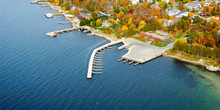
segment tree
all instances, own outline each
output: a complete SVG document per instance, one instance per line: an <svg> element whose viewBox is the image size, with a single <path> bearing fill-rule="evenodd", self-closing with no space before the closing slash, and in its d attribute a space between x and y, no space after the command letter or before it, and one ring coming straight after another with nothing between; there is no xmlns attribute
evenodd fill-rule
<svg viewBox="0 0 220 110"><path fill-rule="evenodd" d="M168 6L166 2L164 1L162 1L161 8L165 10L167 7L168 9Z"/></svg>
<svg viewBox="0 0 220 110"><path fill-rule="evenodd" d="M131 22L130 27L132 27L134 29L137 27L132 23Z"/></svg>
<svg viewBox="0 0 220 110"><path fill-rule="evenodd" d="M117 30L118 33L121 33L122 29L120 26Z"/></svg>
<svg viewBox="0 0 220 110"><path fill-rule="evenodd" d="M144 25L144 27L139 31L149 32L147 31L152 31L153 29L153 28L151 24L148 24Z"/></svg>
<svg viewBox="0 0 220 110"><path fill-rule="evenodd" d="M171 5L174 1L175 0L169 0L169 2Z"/></svg>
<svg viewBox="0 0 220 110"><path fill-rule="evenodd" d="M120 19L121 21L121 19L124 15L124 13L123 12L119 12L118 17Z"/></svg>
<svg viewBox="0 0 220 110"><path fill-rule="evenodd" d="M114 7L114 12L118 14L120 11L119 7Z"/></svg>
<svg viewBox="0 0 220 110"><path fill-rule="evenodd" d="M60 0L55 0L55 3L58 4L60 3Z"/></svg>
<svg viewBox="0 0 220 110"><path fill-rule="evenodd" d="M128 21L129 26L132 22L134 20L130 17Z"/></svg>
<svg viewBox="0 0 220 110"><path fill-rule="evenodd" d="M146 25L145 21L142 20L138 25L138 29L140 30Z"/></svg>
<svg viewBox="0 0 220 110"><path fill-rule="evenodd" d="M178 39L176 39L174 43L174 49L179 50L185 50L185 48L187 44L187 43L186 39L182 38Z"/></svg>
<svg viewBox="0 0 220 110"><path fill-rule="evenodd" d="M98 20L96 20L95 24L96 22L96 26L101 26L101 22L98 18Z"/></svg>
<svg viewBox="0 0 220 110"><path fill-rule="evenodd" d="M125 25L122 27L122 31L127 31L128 29L129 28Z"/></svg>
<svg viewBox="0 0 220 110"><path fill-rule="evenodd" d="M133 14L134 10L133 12L133 9L129 9L129 13L132 14Z"/></svg>
<svg viewBox="0 0 220 110"><path fill-rule="evenodd" d="M175 33L176 32L178 31L178 30L176 26L174 28Z"/></svg>
<svg viewBox="0 0 220 110"><path fill-rule="evenodd" d="M127 34L129 35L127 36L131 36L136 34L136 31L132 28L130 27L128 30Z"/></svg>
<svg viewBox="0 0 220 110"><path fill-rule="evenodd" d="M191 19L193 17L193 13L191 12L189 12L188 15Z"/></svg>

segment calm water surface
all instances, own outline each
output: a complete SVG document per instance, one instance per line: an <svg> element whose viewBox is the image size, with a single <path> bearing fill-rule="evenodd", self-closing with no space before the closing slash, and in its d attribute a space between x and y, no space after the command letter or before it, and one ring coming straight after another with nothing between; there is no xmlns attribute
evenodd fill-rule
<svg viewBox="0 0 220 110"><path fill-rule="evenodd" d="M110 42L102 38L94 36L88 36L79 31L62 34L55 38L46 36L45 33L62 29L70 28L71 24L60 25L57 23L64 20L64 16L57 16L51 19L47 19L44 15L45 13L56 12L46 7L40 7L40 5L30 5L31 0L1 0L0 5L0 110L10 109L21 110L29 109L33 110L38 109L49 109L90 110L90 109L97 110L101 109L110 110L116 109L125 110L136 110L145 109L156 110L160 109L179 110L220 110L220 76L216 73L209 72L201 68L179 62L173 59L165 57L161 57L142 65L135 66L116 61L127 52L125 50L119 51L116 49L121 45L117 45L105 52L103 59L103 75L94 75L92 80L86 80L88 62L93 49Z"/></svg>

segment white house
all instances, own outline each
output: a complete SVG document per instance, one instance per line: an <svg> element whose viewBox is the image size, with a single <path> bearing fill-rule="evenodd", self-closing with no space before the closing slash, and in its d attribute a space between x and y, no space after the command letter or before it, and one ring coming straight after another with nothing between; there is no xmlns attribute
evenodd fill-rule
<svg viewBox="0 0 220 110"><path fill-rule="evenodd" d="M186 16L187 17L189 12L187 11L183 11L174 16L176 18L181 18L182 16Z"/></svg>
<svg viewBox="0 0 220 110"><path fill-rule="evenodd" d="M209 3L205 3L204 6L209 6L210 4Z"/></svg>
<svg viewBox="0 0 220 110"><path fill-rule="evenodd" d="M156 3L151 5L150 7L154 9L159 9L160 11L161 7L160 9L159 4L157 1Z"/></svg>
<svg viewBox="0 0 220 110"><path fill-rule="evenodd" d="M216 4L219 4L220 2L220 0L216 0Z"/></svg>
<svg viewBox="0 0 220 110"><path fill-rule="evenodd" d="M106 16L110 16L112 15L104 11L100 10L99 13Z"/></svg>
<svg viewBox="0 0 220 110"><path fill-rule="evenodd" d="M163 20L163 26L166 27L167 27L174 24L176 21L174 20Z"/></svg>
<svg viewBox="0 0 220 110"><path fill-rule="evenodd" d="M133 3L131 4L134 5L140 2L138 1L140 0L129 0Z"/></svg>
<svg viewBox="0 0 220 110"><path fill-rule="evenodd" d="M168 10L168 15L171 16L173 16L181 12L179 9L175 8L176 9L173 9L169 11Z"/></svg>
<svg viewBox="0 0 220 110"><path fill-rule="evenodd" d="M167 3L169 3L170 0L161 0L164 1Z"/></svg>
<svg viewBox="0 0 220 110"><path fill-rule="evenodd" d="M190 10L194 9L192 8L199 9L201 6L202 5L198 2L193 2L189 3L183 4L185 5L183 6Z"/></svg>
<svg viewBox="0 0 220 110"><path fill-rule="evenodd" d="M75 10L76 9L80 10L82 9L78 6L72 6L71 10Z"/></svg>
<svg viewBox="0 0 220 110"><path fill-rule="evenodd" d="M106 26L104 27L109 27L113 24L110 22L107 21L109 20L104 20L102 24L102 27Z"/></svg>

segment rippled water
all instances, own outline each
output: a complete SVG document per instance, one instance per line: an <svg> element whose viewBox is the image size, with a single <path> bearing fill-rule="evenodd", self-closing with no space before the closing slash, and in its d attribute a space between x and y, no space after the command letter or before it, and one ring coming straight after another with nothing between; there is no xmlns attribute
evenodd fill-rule
<svg viewBox="0 0 220 110"><path fill-rule="evenodd" d="M1 0L0 5L0 109L66 109L75 110L82 109L86 110L93 109L125 109L123 110L132 109L178 109L205 110L209 109L216 110L220 109L219 81L220 77L219 75L205 70L198 67L182 63L170 58L165 57L161 57L142 65L135 66L116 61L127 52L125 50L119 51L116 49L121 45L117 45L105 52L103 59L103 75L93 75L93 80L87 80L86 77L88 62L93 49L110 42L102 38L94 36L88 36L78 31L69 33L62 34L55 38L46 36L45 33L61 29L71 28L70 24L62 25L57 24L60 21L64 21L64 16L57 16L51 19L47 19L43 14L55 11L48 8L30 4L31 0Z"/></svg>

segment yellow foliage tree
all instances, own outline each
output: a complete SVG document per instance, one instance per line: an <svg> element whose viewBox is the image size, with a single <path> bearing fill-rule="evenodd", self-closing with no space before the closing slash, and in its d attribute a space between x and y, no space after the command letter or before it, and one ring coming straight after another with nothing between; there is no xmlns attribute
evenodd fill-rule
<svg viewBox="0 0 220 110"><path fill-rule="evenodd" d="M125 24L122 28L123 31L127 31L128 29L128 28Z"/></svg>
<svg viewBox="0 0 220 110"><path fill-rule="evenodd" d="M139 24L138 27L139 31L140 30L146 25L146 22L142 20Z"/></svg>
<svg viewBox="0 0 220 110"><path fill-rule="evenodd" d="M168 18L171 20L175 20L175 18L176 17L172 16Z"/></svg>
<svg viewBox="0 0 220 110"><path fill-rule="evenodd" d="M90 26L93 26L93 22L90 22Z"/></svg>
<svg viewBox="0 0 220 110"><path fill-rule="evenodd" d="M144 4L147 8L150 4L149 3L145 1Z"/></svg>
<svg viewBox="0 0 220 110"><path fill-rule="evenodd" d="M121 33L122 29L120 26L117 30L118 33Z"/></svg>
<svg viewBox="0 0 220 110"><path fill-rule="evenodd" d="M115 22L113 23L118 24L118 21L116 20L113 21Z"/></svg>
<svg viewBox="0 0 220 110"><path fill-rule="evenodd" d="M129 26L132 22L134 20L130 17L128 21Z"/></svg>
<svg viewBox="0 0 220 110"><path fill-rule="evenodd" d="M98 20L96 20L95 24L96 22L96 26L101 26L101 22L98 18Z"/></svg>
<svg viewBox="0 0 220 110"><path fill-rule="evenodd" d="M178 38L180 39L176 39L175 42L176 44L176 42L180 42L182 44L186 44L187 42L187 40L183 38Z"/></svg>
<svg viewBox="0 0 220 110"><path fill-rule="evenodd" d="M115 20L111 19L108 19L109 22L113 22Z"/></svg>
<svg viewBox="0 0 220 110"><path fill-rule="evenodd" d="M199 3L203 6L204 6L204 2Z"/></svg>
<svg viewBox="0 0 220 110"><path fill-rule="evenodd" d="M119 12L118 17L120 20L124 15L124 13L123 12Z"/></svg>
<svg viewBox="0 0 220 110"><path fill-rule="evenodd" d="M175 1L173 0L169 0L169 3L173 3Z"/></svg>
<svg viewBox="0 0 220 110"><path fill-rule="evenodd" d="M130 25L134 30L136 27L132 22Z"/></svg>
<svg viewBox="0 0 220 110"><path fill-rule="evenodd" d="M176 26L175 25L174 31L177 32L178 30Z"/></svg>
<svg viewBox="0 0 220 110"><path fill-rule="evenodd" d="M61 0L55 0L55 2L57 5L60 1Z"/></svg>
<svg viewBox="0 0 220 110"><path fill-rule="evenodd" d="M163 23L163 19L157 19L157 20L161 25Z"/></svg>
<svg viewBox="0 0 220 110"><path fill-rule="evenodd" d="M193 13L191 12L189 12L188 15L190 18L193 17Z"/></svg>
<svg viewBox="0 0 220 110"><path fill-rule="evenodd" d="M92 18L91 13L88 17L88 19L91 19Z"/></svg>
<svg viewBox="0 0 220 110"><path fill-rule="evenodd" d="M64 10L66 10L66 7L64 6L61 8Z"/></svg>

